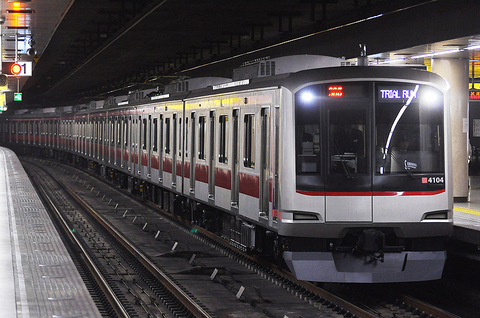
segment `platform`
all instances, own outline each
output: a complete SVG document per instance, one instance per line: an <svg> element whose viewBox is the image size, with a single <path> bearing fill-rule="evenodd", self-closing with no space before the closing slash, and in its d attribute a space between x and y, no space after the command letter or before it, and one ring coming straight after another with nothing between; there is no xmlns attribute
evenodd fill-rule
<svg viewBox="0 0 480 318"><path fill-rule="evenodd" d="M469 176L470 183L468 201L463 203L454 203L454 233L453 237L458 240L469 243L478 245L480 246L480 176Z"/></svg>
<svg viewBox="0 0 480 318"><path fill-rule="evenodd" d="M32 317L78 317L101 317L99 312L66 249L49 216L17 157L11 150L0 147L0 283L0 305L3 317L27 318Z"/></svg>

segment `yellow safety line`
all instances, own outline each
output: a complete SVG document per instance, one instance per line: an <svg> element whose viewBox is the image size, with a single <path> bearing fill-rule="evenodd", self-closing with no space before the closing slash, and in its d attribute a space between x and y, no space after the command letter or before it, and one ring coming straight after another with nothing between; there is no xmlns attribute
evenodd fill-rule
<svg viewBox="0 0 480 318"><path fill-rule="evenodd" d="M458 212L470 214L480 216L480 211L470 209L466 208L459 207L455 206L453 210L456 212Z"/></svg>

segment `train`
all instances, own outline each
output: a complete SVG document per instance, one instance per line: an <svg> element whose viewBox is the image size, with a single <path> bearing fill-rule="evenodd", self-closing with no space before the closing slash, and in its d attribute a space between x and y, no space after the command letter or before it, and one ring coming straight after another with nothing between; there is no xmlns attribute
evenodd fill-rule
<svg viewBox="0 0 480 318"><path fill-rule="evenodd" d="M431 72L413 67L351 65L343 58L309 55L297 55L251 61L234 70L232 78L210 77L180 79L159 89L141 90L80 105L20 110L0 118L0 141L21 153L54 157L90 169L119 186L150 200L167 211L185 218L195 225L210 230L244 251L265 255L287 266L297 279L316 282L358 283L408 282L440 279L446 260L446 245L453 231L452 165L450 131L449 85L443 78Z"/></svg>

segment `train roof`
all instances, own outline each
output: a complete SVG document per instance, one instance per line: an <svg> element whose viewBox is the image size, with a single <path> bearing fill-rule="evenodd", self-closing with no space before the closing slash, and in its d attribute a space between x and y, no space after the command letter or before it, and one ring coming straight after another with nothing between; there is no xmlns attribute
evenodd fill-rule
<svg viewBox="0 0 480 318"><path fill-rule="evenodd" d="M351 66L347 67L342 67L328 68L309 70L291 74L280 84L291 90L295 90L312 83L316 83L339 80L343 81L364 80L398 81L430 83L445 92L449 89L449 84L444 78L437 74L424 70L416 68L392 66Z"/></svg>
<svg viewBox="0 0 480 318"><path fill-rule="evenodd" d="M274 67L278 74L267 76L254 76L250 78L241 78L234 81L227 78L215 78L211 77L205 78L188 79L174 83L167 92L149 91L146 98L124 100L114 105L108 105L103 101L95 101L88 104L66 107L40 109L23 111L23 113L16 113L14 117L43 117L66 116L76 113L80 115L97 111L102 112L105 108L119 110L133 106L147 105L164 101L177 101L209 95L214 95L261 88L275 88L284 87L292 91L296 91L304 86L328 81L371 80L394 81L398 80L416 82L430 83L445 92L449 89L449 85L440 75L424 70L406 67L390 66L342 66L342 59L324 57L320 58L312 56L303 56L303 62L293 66L287 66L289 61L299 60L292 57L260 61L259 64L270 62L270 67ZM290 73L282 71L299 69L300 71ZM325 67L332 64L338 66L330 67ZM308 66L320 66L313 69ZM261 68L257 63L257 71ZM278 60L283 62L277 65ZM253 66L247 64L247 68Z"/></svg>

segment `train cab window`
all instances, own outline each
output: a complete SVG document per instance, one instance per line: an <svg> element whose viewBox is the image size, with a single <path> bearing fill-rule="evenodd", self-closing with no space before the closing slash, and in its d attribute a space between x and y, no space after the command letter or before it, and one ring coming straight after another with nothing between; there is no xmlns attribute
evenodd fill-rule
<svg viewBox="0 0 480 318"><path fill-rule="evenodd" d="M219 118L219 162L222 163L227 163L228 161L228 116L226 115L220 115Z"/></svg>
<svg viewBox="0 0 480 318"><path fill-rule="evenodd" d="M366 149L365 145L366 127L366 109L349 109L330 109L329 112L329 157L329 172L334 174L338 173L348 175L366 172Z"/></svg>
<svg viewBox="0 0 480 318"><path fill-rule="evenodd" d="M206 116L199 116L199 138L198 157L199 159L204 160L206 159L205 149L206 135Z"/></svg>
<svg viewBox="0 0 480 318"><path fill-rule="evenodd" d="M244 162L244 166L250 168L255 168L255 139L256 141L255 132L255 114L246 114L244 117L244 156L243 160Z"/></svg>
<svg viewBox="0 0 480 318"><path fill-rule="evenodd" d="M318 86L314 86L298 92L295 98L295 140L296 162L296 170L297 176L301 175L318 174L321 172L321 149L320 145L321 139L321 119L320 112L321 110L319 102L312 98L313 96L321 94Z"/></svg>
<svg viewBox="0 0 480 318"><path fill-rule="evenodd" d="M443 173L444 169L444 156L443 123L444 114L443 93L433 88L421 85L411 85L386 83L377 85L377 101L375 110L376 160L376 173L381 175L386 174Z"/></svg>

